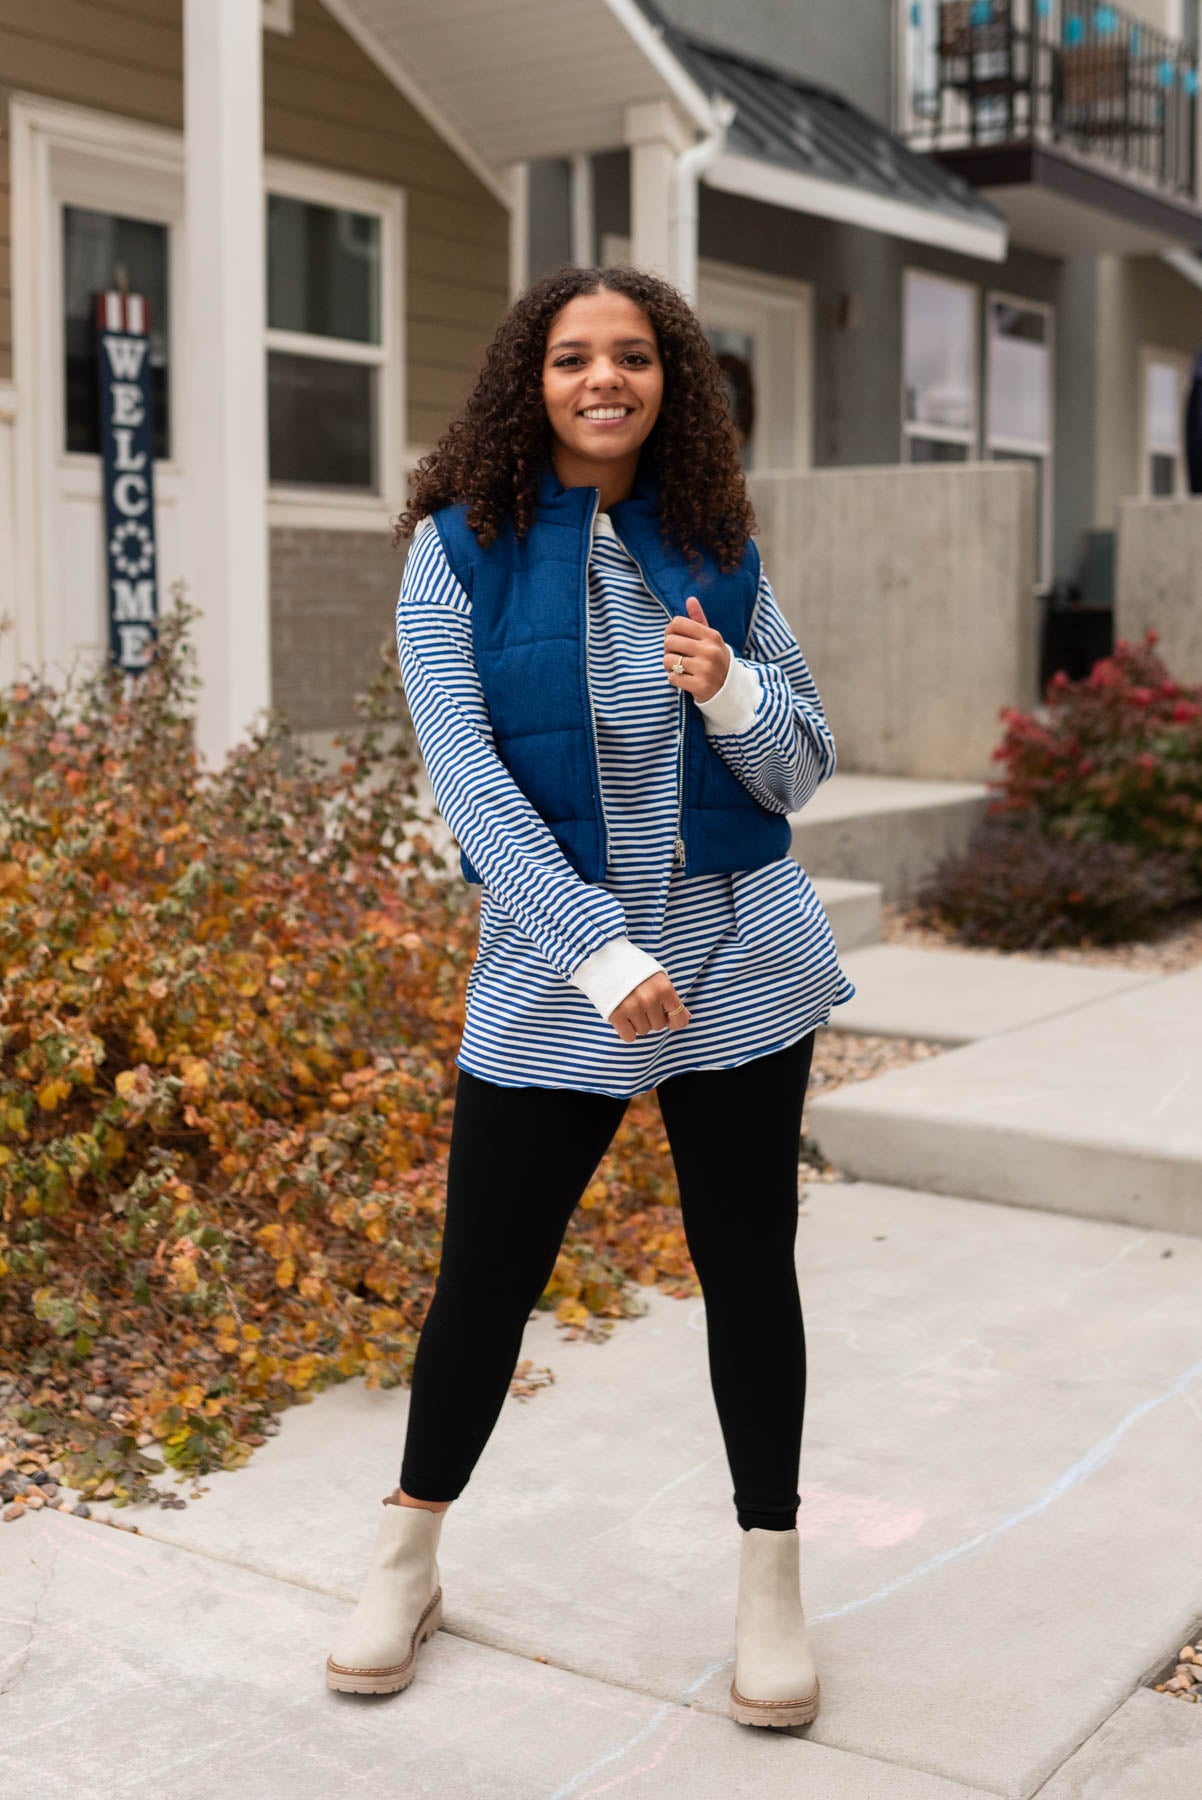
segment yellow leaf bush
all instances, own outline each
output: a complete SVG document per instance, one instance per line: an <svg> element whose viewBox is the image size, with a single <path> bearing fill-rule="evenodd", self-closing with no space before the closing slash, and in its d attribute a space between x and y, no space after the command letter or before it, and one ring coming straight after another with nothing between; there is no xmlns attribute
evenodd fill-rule
<svg viewBox="0 0 1202 1800"><path fill-rule="evenodd" d="M180 593L162 618L157 659L136 681L107 668L60 691L32 676L0 693L0 1368L18 1382L7 1423L44 1432L70 1486L144 1501L164 1463L142 1453L152 1437L181 1474L242 1466L285 1406L357 1374L376 1387L407 1381L437 1268L464 987L474 952L477 898L423 835L415 745L389 644L336 771L307 755L278 714L270 714L214 773L199 766L194 747L193 609ZM654 1096L632 1101L613 1149L572 1223L544 1298L569 1335L603 1332L638 1309L638 1283L697 1292L680 1225L675 1184Z"/></svg>

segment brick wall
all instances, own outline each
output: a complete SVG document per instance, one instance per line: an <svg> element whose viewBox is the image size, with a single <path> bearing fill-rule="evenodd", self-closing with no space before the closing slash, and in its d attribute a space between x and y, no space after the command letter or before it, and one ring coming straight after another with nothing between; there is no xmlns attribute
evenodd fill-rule
<svg viewBox="0 0 1202 1800"><path fill-rule="evenodd" d="M367 688L375 672L377 646L388 643L395 658L395 610L404 561L403 549L392 549L389 531L368 533L340 530L273 528L270 533L271 638L271 703L286 712L294 729L301 731L333 730L354 722L353 696Z"/></svg>

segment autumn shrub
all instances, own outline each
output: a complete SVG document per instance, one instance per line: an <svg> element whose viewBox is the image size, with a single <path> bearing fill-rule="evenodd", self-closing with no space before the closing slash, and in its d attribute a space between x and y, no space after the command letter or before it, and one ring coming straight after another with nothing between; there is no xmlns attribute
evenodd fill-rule
<svg viewBox="0 0 1202 1800"><path fill-rule="evenodd" d="M107 667L56 690L39 674L0 696L0 1367L17 1385L9 1423L44 1432L70 1486L123 1503L150 1498L165 1463L144 1451L155 1440L180 1476L242 1465L289 1405L357 1374L373 1387L406 1381L437 1268L457 1049L476 928L476 898L426 836L417 787L420 765L389 645L334 769L307 753L279 714L269 714L216 772L199 765L194 747L193 607L180 592L163 618L156 662L134 681ZM652 1095L632 1102L607 1163L585 1195L543 1299L570 1332L602 1333L636 1308L634 1282L694 1294L669 1155Z"/></svg>
<svg viewBox="0 0 1202 1800"><path fill-rule="evenodd" d="M1120 638L1113 656L1097 660L1088 676L1075 682L1059 671L1047 685L1045 718L1004 707L1005 734L992 754L1005 771L991 787L985 817L962 853L942 859L913 898L917 916L970 942L1012 949L1127 939L1145 932L1168 913L1202 899L1202 687L1175 682L1154 647L1159 635L1151 629L1137 647Z"/></svg>

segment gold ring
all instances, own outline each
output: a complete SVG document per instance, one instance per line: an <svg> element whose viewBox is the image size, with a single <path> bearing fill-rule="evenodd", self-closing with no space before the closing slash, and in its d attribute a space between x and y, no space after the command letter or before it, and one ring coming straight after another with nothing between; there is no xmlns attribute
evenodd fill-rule
<svg viewBox="0 0 1202 1800"><path fill-rule="evenodd" d="M687 1003L680 1003L679 1005L671 1009L665 1009L666 1016L670 1017L674 1014L682 1010L685 1010Z"/></svg>
<svg viewBox="0 0 1202 1800"><path fill-rule="evenodd" d="M684 672L684 659L683 654L678 654L672 666L672 673L680 674Z"/></svg>

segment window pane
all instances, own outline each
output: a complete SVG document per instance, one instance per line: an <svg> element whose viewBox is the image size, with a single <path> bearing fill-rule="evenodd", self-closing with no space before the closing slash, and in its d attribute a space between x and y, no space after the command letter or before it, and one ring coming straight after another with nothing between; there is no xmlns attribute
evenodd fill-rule
<svg viewBox="0 0 1202 1800"><path fill-rule="evenodd" d="M1175 456L1182 435L1180 380L1177 366L1163 362L1149 362L1147 366L1147 380L1146 395L1148 444L1151 449L1171 456Z"/></svg>
<svg viewBox="0 0 1202 1800"><path fill-rule="evenodd" d="M907 459L912 463L964 462L969 460L969 448L966 444L911 436L907 440L909 454Z"/></svg>
<svg viewBox="0 0 1202 1800"><path fill-rule="evenodd" d="M1008 439L1050 448L1049 350L1046 341L1048 320L1045 314L996 299L990 303L989 376L989 434L991 441Z"/></svg>
<svg viewBox="0 0 1202 1800"><path fill-rule="evenodd" d="M168 226L67 205L63 210L64 434L67 451L100 454L100 432L95 313L95 295L117 287L119 271L124 270L130 292L143 295L148 303L150 331L149 361L155 459L170 457L168 305Z"/></svg>
<svg viewBox="0 0 1202 1800"><path fill-rule="evenodd" d="M380 220L373 216L269 194L267 217L268 324L273 328L375 344L381 343L381 275Z"/></svg>
<svg viewBox="0 0 1202 1800"><path fill-rule="evenodd" d="M375 491L376 369L370 366L270 351L268 357L269 479L273 482Z"/></svg>
<svg viewBox="0 0 1202 1800"><path fill-rule="evenodd" d="M905 416L909 423L932 424L970 431L975 428L975 292L932 277L910 275L905 282L904 356Z"/></svg>

